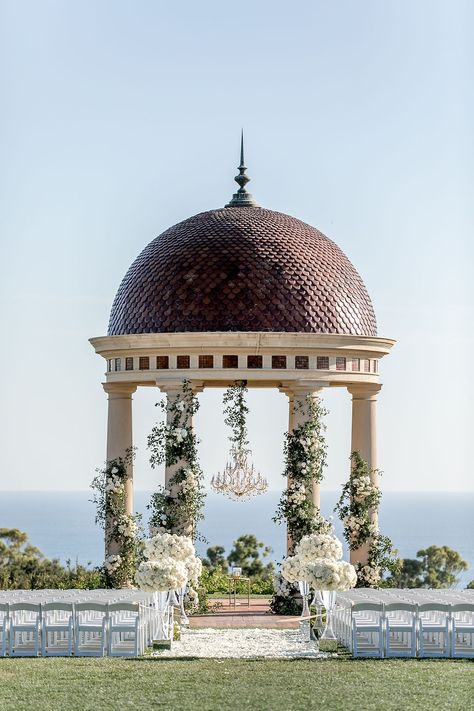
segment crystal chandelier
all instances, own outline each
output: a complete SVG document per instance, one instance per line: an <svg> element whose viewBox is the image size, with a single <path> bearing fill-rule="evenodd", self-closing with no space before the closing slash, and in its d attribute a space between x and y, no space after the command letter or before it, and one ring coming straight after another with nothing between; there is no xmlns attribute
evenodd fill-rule
<svg viewBox="0 0 474 711"><path fill-rule="evenodd" d="M227 462L226 466L223 472L212 477L211 484L211 488L218 492L226 495L233 500L241 500L249 498L253 495L259 495L264 493L268 488L268 481L258 472L256 472L253 464L248 462L248 458L250 454L250 450L239 448L231 448L231 462Z"/></svg>

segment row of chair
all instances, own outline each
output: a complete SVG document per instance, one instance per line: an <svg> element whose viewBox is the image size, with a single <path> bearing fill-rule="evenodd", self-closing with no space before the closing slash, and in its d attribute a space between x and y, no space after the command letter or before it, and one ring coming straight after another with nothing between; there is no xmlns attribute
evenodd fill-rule
<svg viewBox="0 0 474 711"><path fill-rule="evenodd" d="M123 600L114 602L97 602L93 600L81 602L56 601L49 602L0 602L0 656L48 656L120 656L140 656L154 638L169 638L172 627L172 607L166 604L151 605Z"/></svg>
<svg viewBox="0 0 474 711"><path fill-rule="evenodd" d="M474 603L462 602L455 604L444 604L440 602L410 603L401 601L375 602L364 600L360 602L350 602L341 599L333 614L333 621L335 633L339 641L357 657L474 657Z"/></svg>

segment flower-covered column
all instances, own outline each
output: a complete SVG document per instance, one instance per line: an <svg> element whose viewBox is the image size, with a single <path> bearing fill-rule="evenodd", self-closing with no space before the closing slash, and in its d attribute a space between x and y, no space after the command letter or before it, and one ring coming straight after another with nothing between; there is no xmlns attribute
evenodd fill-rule
<svg viewBox="0 0 474 711"><path fill-rule="evenodd" d="M107 462L122 460L126 468L125 485L125 513L132 516L134 509L133 496L133 463L132 450L133 446L132 407L132 396L136 389L136 385L117 383L104 383L103 387L108 396L107 452ZM112 538L107 533L111 528L111 522L106 520L106 556L120 553L120 543Z"/></svg>
<svg viewBox="0 0 474 711"><path fill-rule="evenodd" d="M167 381L161 380L156 382L161 391L167 394L164 462L165 466L165 483L163 499L164 504L158 528L182 535L194 537L195 532L197 507L201 505L201 473L197 463L193 416L198 406L194 396L203 390L203 381L185 381L173 380Z"/></svg>
<svg viewBox="0 0 474 711"><path fill-rule="evenodd" d="M325 413L320 404L320 393L325 385L312 381L293 381L283 383L279 390L289 397L289 427L286 450L287 489L284 493L279 506L280 516L287 519L287 550L289 554L302 536L312 532L316 514L320 508L320 482L325 459L325 447L322 436L323 425L320 417Z"/></svg>
<svg viewBox="0 0 474 711"><path fill-rule="evenodd" d="M380 384L360 383L348 386L348 390L352 397L352 426L351 453L358 452L360 456L368 465L372 483L378 487L377 464L376 408L377 402L377 396L382 386ZM368 540L364 545L350 553L351 563L367 563L371 540ZM370 510L370 518L375 530L378 526L378 512L375 508Z"/></svg>
<svg viewBox="0 0 474 711"><path fill-rule="evenodd" d="M323 386L316 386L312 384L304 386L299 384L292 387L292 394L290 398L290 427L293 432L299 427L303 427L311 420L313 415L311 406L309 402L312 399L316 405L320 405L320 396ZM313 504L315 508L320 509L320 480L319 476L315 476L306 491L307 499ZM315 432L311 432L312 442L307 444L316 448L320 445L317 440Z"/></svg>

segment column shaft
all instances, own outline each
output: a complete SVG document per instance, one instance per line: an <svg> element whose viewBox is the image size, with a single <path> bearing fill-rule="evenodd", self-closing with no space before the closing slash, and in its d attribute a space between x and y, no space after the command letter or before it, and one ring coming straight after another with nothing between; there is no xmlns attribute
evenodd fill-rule
<svg viewBox="0 0 474 711"><path fill-rule="evenodd" d="M381 386L377 384L370 386L360 384L351 386L347 389L352 395L352 424L351 453L358 451L363 460L367 462L371 472L372 483L378 486L377 465L377 443L376 418L377 396ZM367 563L371 541L369 540L363 546L350 552L350 559L352 563ZM378 526L378 511L375 509L370 511L370 517L373 524Z"/></svg>
<svg viewBox="0 0 474 711"><path fill-rule="evenodd" d="M132 459L133 435L132 408L132 394L136 390L136 386L119 385L120 384L104 384L104 389L108 395L107 451L107 462L121 458L126 462L127 476L125 482L125 510L127 514L134 514L133 487L133 464ZM112 540L108 546L106 541L106 555L118 553L120 545ZM106 529L110 527L106 524Z"/></svg>

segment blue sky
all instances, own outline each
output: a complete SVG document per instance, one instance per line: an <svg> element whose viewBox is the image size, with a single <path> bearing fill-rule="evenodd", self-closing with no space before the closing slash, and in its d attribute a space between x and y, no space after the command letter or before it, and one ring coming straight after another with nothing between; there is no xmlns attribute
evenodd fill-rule
<svg viewBox="0 0 474 711"><path fill-rule="evenodd" d="M234 190L240 126L245 126L251 190L262 206L293 214L320 229L339 244L363 276L376 310L380 334L399 341L381 367L383 386L379 408L379 461L386 490L471 489L472 376L473 233L473 4L466 1L266 2L242 4L215 2L0 2L1 129L0 218L2 260L0 265L2 406L0 416L2 463L0 489L85 489L105 454L106 400L100 385L104 367L86 339L105 333L113 296L130 262L155 235L190 215L225 204ZM282 436L287 420L285 396L258 390L251 394L250 434L256 463L275 488L282 485ZM330 459L325 488L338 489L348 473L350 399L339 391L327 394ZM201 459L208 476L225 463L227 450L219 392L204 392L197 427L202 438ZM135 396L135 439L138 446L137 488L151 488L158 477L147 466L144 438L154 422L156 393L148 389Z"/></svg>

